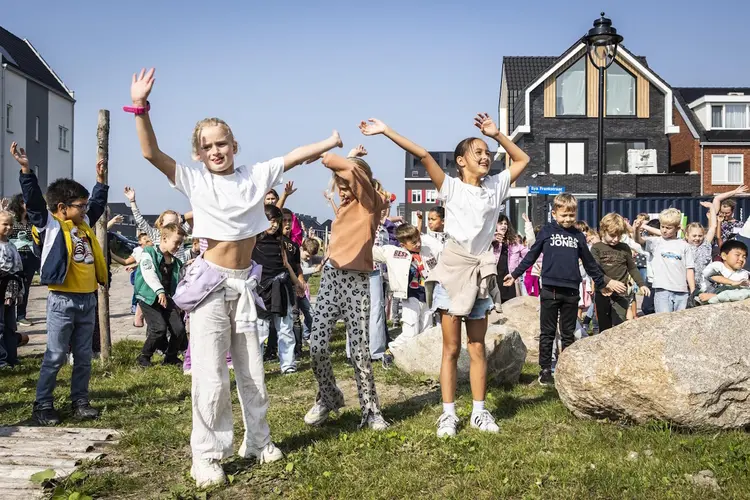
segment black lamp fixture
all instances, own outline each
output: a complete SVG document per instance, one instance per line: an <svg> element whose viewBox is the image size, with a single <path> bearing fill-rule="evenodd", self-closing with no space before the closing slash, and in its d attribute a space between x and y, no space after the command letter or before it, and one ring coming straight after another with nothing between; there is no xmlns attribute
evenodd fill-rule
<svg viewBox="0 0 750 500"><path fill-rule="evenodd" d="M619 44L623 41L623 38L612 25L612 21L605 17L605 13L601 11L601 17L593 22L593 26L584 37L587 53L591 62L598 70L599 83L598 102L598 159L597 182L597 221L602 218L604 162L604 79L605 71L615 60Z"/></svg>

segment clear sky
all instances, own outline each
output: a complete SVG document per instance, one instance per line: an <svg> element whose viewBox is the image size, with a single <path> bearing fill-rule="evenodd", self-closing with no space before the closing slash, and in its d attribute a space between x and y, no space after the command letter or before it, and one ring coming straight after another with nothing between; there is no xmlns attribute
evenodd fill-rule
<svg viewBox="0 0 750 500"><path fill-rule="evenodd" d="M2 11L1 25L21 38L28 38L76 95L75 146L75 178L89 186L94 181L97 111L102 107L111 110L110 163L110 201L124 201L123 185L132 184L144 213L157 213L165 209L189 210L184 196L168 187L166 179L141 157L132 117L120 111L128 103L131 73L144 66L157 68L151 115L161 148L180 162L190 162L190 136L197 120L210 116L222 117L231 125L241 149L237 162L252 163L284 154L295 146L323 139L335 128L341 132L346 150L363 142L377 177L403 201L404 153L382 137L364 138L355 128L360 119L376 116L430 150L452 150L462 138L475 134L472 119L475 112L486 111L496 118L503 55L559 55L589 29L601 10L605 10L630 51L647 57L651 68L673 86L750 86L748 27L750 4L747 0L667 0L467 1L261 1L131 0L127 2L42 0ZM327 219L331 214L321 195L330 176L320 163L299 167L286 176L300 188L286 206L295 211Z"/></svg>

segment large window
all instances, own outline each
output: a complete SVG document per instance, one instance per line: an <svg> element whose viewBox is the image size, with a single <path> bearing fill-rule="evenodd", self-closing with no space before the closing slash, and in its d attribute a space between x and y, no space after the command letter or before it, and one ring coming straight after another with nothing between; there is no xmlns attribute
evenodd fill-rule
<svg viewBox="0 0 750 500"><path fill-rule="evenodd" d="M434 189L430 189L425 191L425 203L429 204L433 204L436 203L437 199L437 190Z"/></svg>
<svg viewBox="0 0 750 500"><path fill-rule="evenodd" d="M628 150L635 149L646 149L646 141L606 141L606 172L628 172Z"/></svg>
<svg viewBox="0 0 750 500"><path fill-rule="evenodd" d="M717 185L742 185L744 180L743 170L744 158L743 154L731 154L729 155L712 155L712 184Z"/></svg>
<svg viewBox="0 0 750 500"><path fill-rule="evenodd" d="M585 142L580 141L574 142L550 142L548 145L548 170L550 174L584 174L585 170Z"/></svg>
<svg viewBox="0 0 750 500"><path fill-rule="evenodd" d="M726 104L722 105L711 105L711 128L726 129L750 129L750 111L748 104Z"/></svg>
<svg viewBox="0 0 750 500"><path fill-rule="evenodd" d="M411 203L422 203L422 190L411 190Z"/></svg>
<svg viewBox="0 0 750 500"><path fill-rule="evenodd" d="M556 78L556 116L584 116L586 103L586 74L585 57L580 59L563 73Z"/></svg>
<svg viewBox="0 0 750 500"><path fill-rule="evenodd" d="M606 112L607 116L635 116L636 112L636 78L624 68L615 61L606 72Z"/></svg>
<svg viewBox="0 0 750 500"><path fill-rule="evenodd" d="M59 126L59 141L58 148L61 150L68 151L68 129L62 126Z"/></svg>

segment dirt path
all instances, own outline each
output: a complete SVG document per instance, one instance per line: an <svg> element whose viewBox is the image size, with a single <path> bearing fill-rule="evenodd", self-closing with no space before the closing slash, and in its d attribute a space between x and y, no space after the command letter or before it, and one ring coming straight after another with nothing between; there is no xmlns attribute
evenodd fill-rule
<svg viewBox="0 0 750 500"><path fill-rule="evenodd" d="M124 339L145 340L145 328L137 328L132 325L133 317L130 313L132 289L129 279L129 274L118 268L113 268L112 286L110 290L110 318L112 341L113 343ZM27 317L35 324L30 327L19 326L19 331L29 335L30 339L29 344L19 348L19 356L45 352L46 340L46 306L47 288L43 286L33 286L30 293Z"/></svg>

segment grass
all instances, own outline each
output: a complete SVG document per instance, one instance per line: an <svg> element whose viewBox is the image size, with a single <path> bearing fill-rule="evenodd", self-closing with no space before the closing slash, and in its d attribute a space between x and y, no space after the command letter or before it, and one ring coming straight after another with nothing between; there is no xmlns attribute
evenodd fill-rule
<svg viewBox="0 0 750 500"><path fill-rule="evenodd" d="M95 497L124 498L244 498L248 497L331 498L686 498L746 497L750 481L750 437L744 432L686 433L662 424L635 426L575 419L559 401L556 392L535 383L536 366L526 365L519 385L512 388L490 387L486 403L502 427L498 435L486 435L464 426L455 439L439 440L435 435L435 422L441 412L439 390L434 381L375 366L376 379L385 417L394 423L389 431L381 433L358 429L359 408L348 407L338 418L320 428L307 428L301 419L313 402L316 386L307 358L303 359L299 374L280 376L277 363L267 363L267 381L271 402L268 416L275 442L287 455L281 462L259 466L256 462L235 457L224 462L232 484L205 492L196 490L189 476L191 415L189 378L173 367L135 368L139 344L128 341L115 344L113 359L106 368L96 361L91 382L91 398L103 411L101 419L89 425L123 430L122 442L102 461L83 465L82 472L62 487ZM0 374L0 424L8 426L29 418L40 361L38 357L25 359L19 370ZM333 343L335 372L350 404L356 405L352 371L343 357L343 334L339 329ZM710 469L721 487L719 492L694 486L684 475ZM71 370L67 365L61 372L55 394L57 407L66 410ZM460 387L457 405L462 422L467 422L472 401L467 387ZM243 433L238 403L234 394L236 444ZM66 418L64 425L78 425Z"/></svg>

